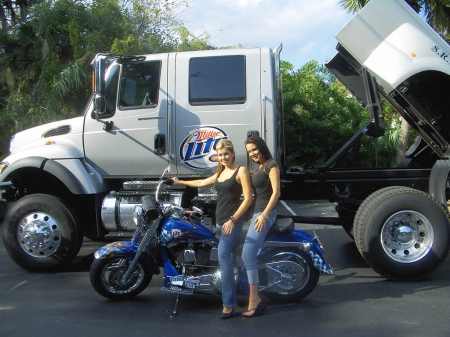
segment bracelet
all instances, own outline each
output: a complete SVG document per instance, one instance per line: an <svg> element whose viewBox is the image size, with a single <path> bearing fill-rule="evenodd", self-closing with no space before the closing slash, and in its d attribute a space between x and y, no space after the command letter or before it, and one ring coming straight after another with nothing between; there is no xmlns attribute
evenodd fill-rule
<svg viewBox="0 0 450 337"><path fill-rule="evenodd" d="M264 219L266 220L270 218L269 217L264 215L262 212L261 215L263 218Z"/></svg>
<svg viewBox="0 0 450 337"><path fill-rule="evenodd" d="M233 223L234 225L236 223L236 219L232 216L231 215L230 219Z"/></svg>

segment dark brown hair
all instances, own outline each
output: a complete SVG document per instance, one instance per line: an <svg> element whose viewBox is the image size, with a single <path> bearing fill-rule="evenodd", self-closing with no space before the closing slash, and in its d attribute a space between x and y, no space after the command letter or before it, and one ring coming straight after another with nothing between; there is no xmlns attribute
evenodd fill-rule
<svg viewBox="0 0 450 337"><path fill-rule="evenodd" d="M266 167L270 162L274 161L270 151L266 143L261 137L256 135L252 135L245 140L245 145L249 144L253 144L257 147L259 151L264 157L266 161L265 162L261 169Z"/></svg>

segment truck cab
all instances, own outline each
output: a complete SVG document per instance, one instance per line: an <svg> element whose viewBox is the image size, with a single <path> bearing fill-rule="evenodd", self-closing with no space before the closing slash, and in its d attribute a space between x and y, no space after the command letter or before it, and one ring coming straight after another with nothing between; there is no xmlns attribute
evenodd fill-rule
<svg viewBox="0 0 450 337"><path fill-rule="evenodd" d="M99 82L104 76L99 72L105 69L105 80L96 89L93 102L101 102L95 110L92 103L85 114L83 140L86 160L104 179L113 179L117 177L134 178L139 177L153 179L160 176L165 167L170 166L170 173L182 177L206 177L214 173L217 166L215 146L220 139L226 138L235 141L237 162L246 164L247 160L243 141L248 135L259 134L265 138L274 153L284 153L278 149L282 144L283 135L281 103L276 93L277 80L274 75L279 62L280 46L273 51L268 48L260 48L237 50L220 50L179 53L156 54L134 57L121 57L98 54L94 62L108 64L108 67L95 67Z"/></svg>

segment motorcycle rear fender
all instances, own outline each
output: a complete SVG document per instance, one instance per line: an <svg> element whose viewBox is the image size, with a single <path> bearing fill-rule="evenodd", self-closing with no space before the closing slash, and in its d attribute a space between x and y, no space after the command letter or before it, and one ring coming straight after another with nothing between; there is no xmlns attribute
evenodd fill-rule
<svg viewBox="0 0 450 337"><path fill-rule="evenodd" d="M294 247L299 248L308 253L311 257L313 261L315 267L320 271L327 274L332 274L333 272L331 266L327 263L324 255L322 250L319 245L312 236L305 232L301 230L295 229L291 234L275 235L267 238L263 245L263 249L271 247L273 248L280 247Z"/></svg>
<svg viewBox="0 0 450 337"><path fill-rule="evenodd" d="M97 259L104 259L119 256L132 260L136 253L139 245L130 241L117 241L108 244L100 248L95 252L94 257ZM149 265L152 274L159 274L160 270L155 257L146 247L139 259L139 263L143 265Z"/></svg>

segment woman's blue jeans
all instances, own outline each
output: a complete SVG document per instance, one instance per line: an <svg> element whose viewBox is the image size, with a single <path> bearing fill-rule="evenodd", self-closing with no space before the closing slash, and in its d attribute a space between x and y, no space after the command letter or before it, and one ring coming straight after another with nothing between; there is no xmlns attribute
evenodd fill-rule
<svg viewBox="0 0 450 337"><path fill-rule="evenodd" d="M232 252L237 243L243 227L244 219L238 219L232 231L229 235L221 235L218 247L218 256L221 274L222 284L222 296L223 306L228 307L233 307L237 306L236 282L235 281L234 265L233 261ZM221 229L221 226L216 226L220 229Z"/></svg>
<svg viewBox="0 0 450 337"><path fill-rule="evenodd" d="M252 217L247 235L245 241L243 248L242 255L242 259L246 267L249 284L259 284L259 278L257 262L257 255L263 244L266 236L269 230L274 223L277 215L275 210L272 210L269 215L267 221L266 219L265 228L259 232L255 230L255 220L262 212L255 213Z"/></svg>

